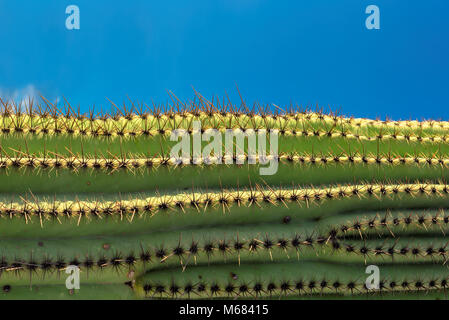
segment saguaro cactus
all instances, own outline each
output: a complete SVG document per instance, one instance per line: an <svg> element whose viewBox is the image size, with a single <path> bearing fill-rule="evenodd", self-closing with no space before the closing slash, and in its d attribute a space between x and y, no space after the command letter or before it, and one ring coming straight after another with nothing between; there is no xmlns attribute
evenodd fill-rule
<svg viewBox="0 0 449 320"><path fill-rule="evenodd" d="M199 96L199 102L188 105L177 101L163 112L156 107L146 110L136 106L107 114L76 114L68 104L62 109L46 104L22 110L5 101L0 117L0 286L2 298L123 298L280 298L361 298L404 297L445 298L448 276L446 263L449 252L445 235L449 228L449 186L446 181L449 171L449 121L385 121L350 118L328 114L296 110L274 113L236 108L233 104L215 104ZM278 132L278 153L267 156L280 163L274 175L260 175L259 157L252 159L247 143L238 155L237 146L231 155L221 152L194 159L193 152L183 163L169 153L177 142L169 140L171 133L180 128L189 135L202 134L212 128L223 134L230 129L247 135L272 130ZM79 267L81 290L68 290L65 286L68 265ZM366 287L367 265L377 265L380 273L376 287Z"/></svg>

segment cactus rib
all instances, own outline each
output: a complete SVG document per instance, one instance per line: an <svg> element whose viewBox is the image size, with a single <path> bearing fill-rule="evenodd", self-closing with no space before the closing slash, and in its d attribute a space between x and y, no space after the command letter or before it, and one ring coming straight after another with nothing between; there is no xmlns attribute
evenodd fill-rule
<svg viewBox="0 0 449 320"><path fill-rule="evenodd" d="M446 197L449 193L449 185L445 184L421 183L413 184L398 184L394 185L382 184L368 184L337 186L331 186L324 188L280 188L276 189L259 187L234 191L204 192L183 193L171 195L154 196L145 198L137 198L130 200L106 201L42 201L36 202L23 199L22 203L14 202L8 203L0 202L0 215L7 217L20 216L26 219L32 215L53 217L62 216L70 217L75 216L80 218L87 215L100 216L148 213L152 216L159 211L173 210L182 212L186 207L198 210L216 207L221 208L225 211L234 206L256 206L261 204L276 205L285 205L289 203L305 204L322 202L328 200L369 197L378 198L396 195L424 196L431 195L439 197Z"/></svg>

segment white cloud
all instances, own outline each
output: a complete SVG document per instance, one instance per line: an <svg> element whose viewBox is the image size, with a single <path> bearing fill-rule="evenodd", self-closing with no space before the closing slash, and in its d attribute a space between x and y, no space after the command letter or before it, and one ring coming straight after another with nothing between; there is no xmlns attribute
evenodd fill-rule
<svg viewBox="0 0 449 320"><path fill-rule="evenodd" d="M5 102L14 102L16 106L22 109L26 109L29 105L31 101L35 105L42 102L42 100L40 96L41 94L33 84L29 84L24 87L17 89L12 89L0 88L0 98ZM59 97L51 101L53 103L59 101Z"/></svg>
<svg viewBox="0 0 449 320"><path fill-rule="evenodd" d="M14 102L18 106L24 107L27 106L30 100L36 102L39 98L39 94L37 90L34 85L30 84L22 88L12 90L10 89L0 88L0 95L1 99L5 102Z"/></svg>

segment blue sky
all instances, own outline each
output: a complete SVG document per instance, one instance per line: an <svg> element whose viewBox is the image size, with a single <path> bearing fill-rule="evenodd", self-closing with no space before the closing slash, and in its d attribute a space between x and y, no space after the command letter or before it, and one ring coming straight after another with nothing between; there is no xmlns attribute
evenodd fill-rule
<svg viewBox="0 0 449 320"><path fill-rule="evenodd" d="M0 95L18 97L40 93L51 99L66 97L74 105L86 110L92 105L110 108L106 96L117 103L130 99L149 103L153 100L160 103L168 101L167 90L171 90L181 99L193 98L192 86L207 97L228 93L235 102L239 102L236 84L248 102L274 103L281 106L293 102L304 106L317 104L349 115L401 119L418 118L449 119L449 1L445 0L359 0L270 1L266 0L175 0L167 1L133 0L126 1L80 0L0 0ZM380 9L381 30L366 30L365 25L365 7L375 3ZM65 26L65 7L72 4L80 7L80 30L67 30Z"/></svg>

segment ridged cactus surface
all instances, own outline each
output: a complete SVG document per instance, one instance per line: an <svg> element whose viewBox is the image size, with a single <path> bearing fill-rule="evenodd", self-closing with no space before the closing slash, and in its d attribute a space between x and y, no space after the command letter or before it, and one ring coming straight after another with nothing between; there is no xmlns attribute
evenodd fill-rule
<svg viewBox="0 0 449 320"><path fill-rule="evenodd" d="M269 298L318 299L445 298L449 275L446 263L449 252L446 234L449 230L449 184L449 121L384 121L343 117L332 114L276 108L276 112L238 107L228 103L214 103L199 95L199 101L186 104L176 100L167 108L134 106L114 109L110 114L76 113L68 104L61 108L44 103L24 110L4 101L0 117L0 298L5 299L112 299ZM224 139L219 151L199 158L192 153L180 159L172 156L171 151L178 142L169 137L180 130L193 139L212 130L224 137L227 132L266 135L268 154L274 136L278 141L278 150L266 158L279 164L274 174L261 175L261 158L251 156L248 144L241 150L233 146L231 155L225 153ZM77 266L80 271L80 289L68 290L65 286L67 266ZM366 288L366 267L376 265L380 272L379 288ZM200 141L203 151L210 141Z"/></svg>

